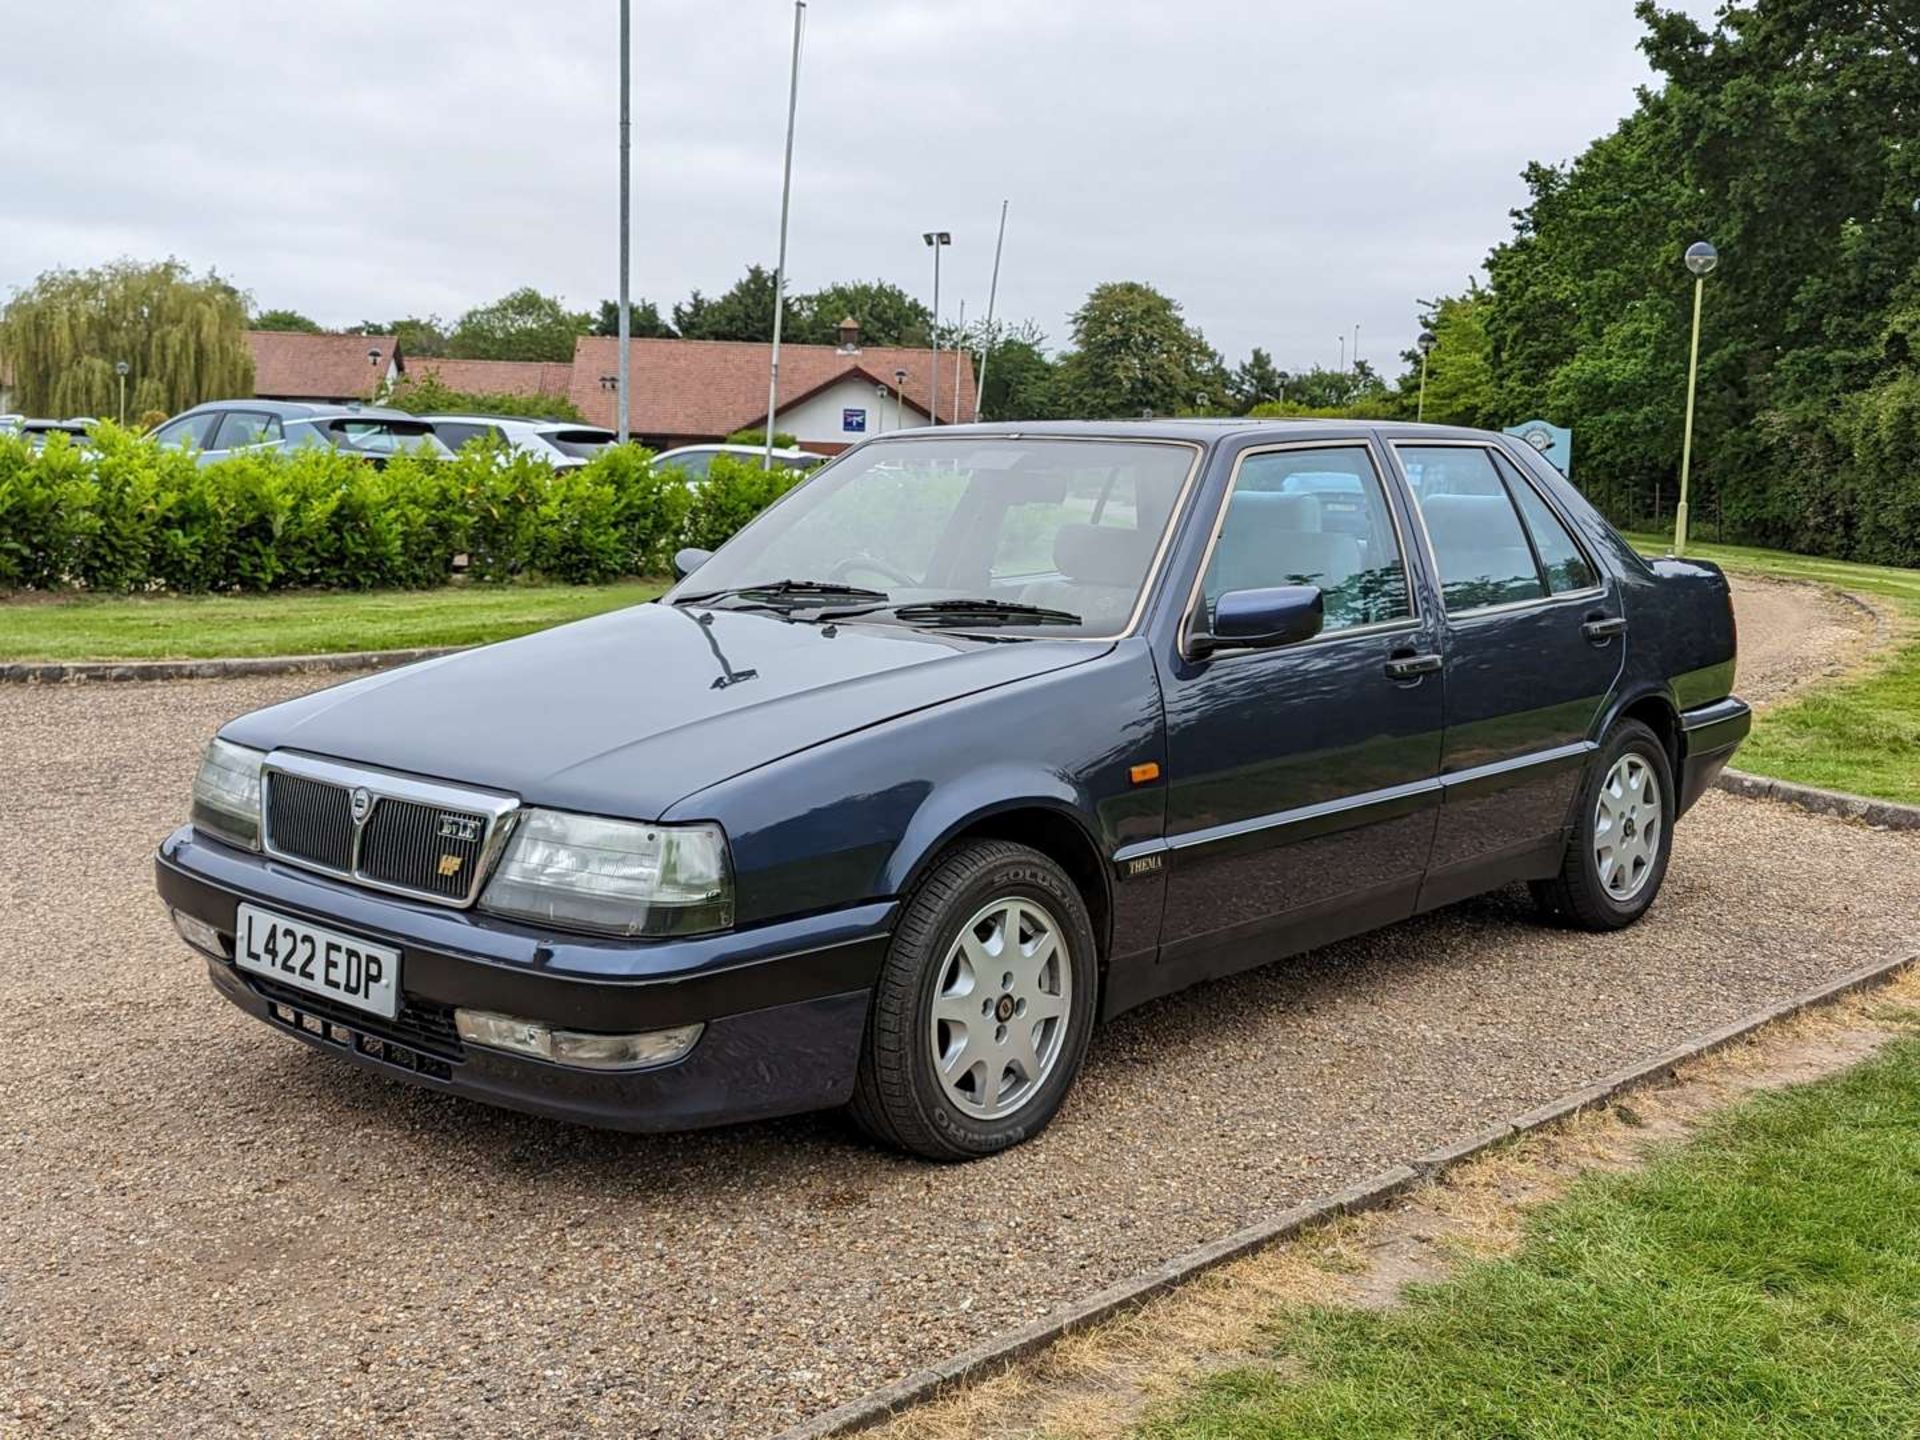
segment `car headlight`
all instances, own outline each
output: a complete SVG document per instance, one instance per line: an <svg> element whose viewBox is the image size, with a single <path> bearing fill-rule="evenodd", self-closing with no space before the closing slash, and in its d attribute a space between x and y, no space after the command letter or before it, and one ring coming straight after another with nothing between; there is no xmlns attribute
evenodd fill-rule
<svg viewBox="0 0 1920 1440"><path fill-rule="evenodd" d="M260 775L265 753L215 738L207 746L193 785L190 819L194 827L225 841L252 850L260 849L262 784Z"/></svg>
<svg viewBox="0 0 1920 1440"><path fill-rule="evenodd" d="M663 825L533 809L521 813L507 848L479 904L492 913L559 927L625 936L684 936L727 929L733 920L733 889L727 843L721 828L714 824Z"/></svg>

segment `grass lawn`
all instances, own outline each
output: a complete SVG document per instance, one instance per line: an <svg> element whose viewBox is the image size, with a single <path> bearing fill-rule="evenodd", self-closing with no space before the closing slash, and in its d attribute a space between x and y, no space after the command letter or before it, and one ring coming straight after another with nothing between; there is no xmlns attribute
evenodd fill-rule
<svg viewBox="0 0 1920 1440"><path fill-rule="evenodd" d="M1200 1383L1148 1418L1140 1433L1158 1440L1380 1440L1384 1437L1909 1437L1920 1433L1920 1040L1904 1039L1864 1066L1810 1086L1757 1096L1639 1174L1590 1177L1530 1217L1523 1247L1510 1259L1470 1263L1448 1281L1409 1289L1404 1303L1379 1311L1321 1307L1279 1313L1266 1331L1277 1366L1231 1370Z"/></svg>
<svg viewBox="0 0 1920 1440"><path fill-rule="evenodd" d="M42 659L63 661L267 656L463 645L499 640L653 598L666 588L663 581L632 581L603 586L521 585L460 585L425 591L303 592L261 596L153 597L0 600L0 660Z"/></svg>
<svg viewBox="0 0 1920 1440"><path fill-rule="evenodd" d="M1689 552L1722 565L1726 570L1814 581L1885 599L1902 618L1902 633L1894 649L1860 677L1823 686L1766 712L1733 763L1739 768L1802 783L1909 803L1920 803L1920 570L1852 564L1747 547L1700 545ZM1662 537L1637 535L1630 538L1647 553L1657 553L1665 546Z"/></svg>

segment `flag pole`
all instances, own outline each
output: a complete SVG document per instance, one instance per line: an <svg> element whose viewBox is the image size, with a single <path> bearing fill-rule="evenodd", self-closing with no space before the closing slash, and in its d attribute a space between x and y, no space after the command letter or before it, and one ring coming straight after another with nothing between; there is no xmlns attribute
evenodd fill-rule
<svg viewBox="0 0 1920 1440"><path fill-rule="evenodd" d="M783 320L791 178L798 83L806 0L796 0L783 176L779 243L774 288L774 308L768 410L764 440L763 471L772 469L773 435L779 395L779 363Z"/></svg>
<svg viewBox="0 0 1920 1440"><path fill-rule="evenodd" d="M995 251L979 373L977 380L975 420L979 420L983 400L987 366L994 337L993 327L999 277L1009 201L1003 198Z"/></svg>

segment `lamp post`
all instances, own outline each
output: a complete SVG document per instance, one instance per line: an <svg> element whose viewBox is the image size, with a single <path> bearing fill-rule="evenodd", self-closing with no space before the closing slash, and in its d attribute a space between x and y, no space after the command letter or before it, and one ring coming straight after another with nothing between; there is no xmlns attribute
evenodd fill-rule
<svg viewBox="0 0 1920 1440"><path fill-rule="evenodd" d="M931 368L929 388L930 424L937 425L939 334L939 299L941 250L951 244L950 232L939 231L923 233L923 242L934 250Z"/></svg>
<svg viewBox="0 0 1920 1440"><path fill-rule="evenodd" d="M123 428L126 423L126 382L131 366L126 360L115 362L114 369L118 383L118 422Z"/></svg>
<svg viewBox="0 0 1920 1440"><path fill-rule="evenodd" d="M1418 337L1416 343L1421 355L1421 370L1418 402L1417 407L1417 422L1424 422L1424 400L1427 378L1429 356L1437 341L1437 336L1431 330L1423 330Z"/></svg>
<svg viewBox="0 0 1920 1440"><path fill-rule="evenodd" d="M619 22L619 101L618 146L619 187L618 303L616 333L618 352L618 394L616 402L616 442L624 446L630 439L629 373L631 328L630 286L630 222L631 206L630 156L631 41L630 0L621 0Z"/></svg>
<svg viewBox="0 0 1920 1440"><path fill-rule="evenodd" d="M1690 459L1695 400L1704 279L1717 267L1718 255L1714 247L1705 240L1690 245L1684 255L1685 265L1695 278L1695 284L1679 495L1676 510L1673 554L1684 555L1688 536Z"/></svg>
<svg viewBox="0 0 1920 1440"><path fill-rule="evenodd" d="M907 372L903 367L895 370L894 374L895 430L903 428L903 390Z"/></svg>

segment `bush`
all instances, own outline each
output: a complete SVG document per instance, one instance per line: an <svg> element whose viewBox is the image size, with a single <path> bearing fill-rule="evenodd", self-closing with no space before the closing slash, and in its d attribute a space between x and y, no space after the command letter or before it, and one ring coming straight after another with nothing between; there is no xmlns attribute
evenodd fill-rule
<svg viewBox="0 0 1920 1440"><path fill-rule="evenodd" d="M544 418L581 423L587 419L568 397L543 393L511 394L462 392L444 385L430 369L419 377L403 377L381 401L386 405L415 414L462 414Z"/></svg>
<svg viewBox="0 0 1920 1440"><path fill-rule="evenodd" d="M683 528L684 544L708 550L716 549L763 509L805 477L780 465L764 470L758 462L722 454L714 457L706 478L696 490Z"/></svg>
<svg viewBox="0 0 1920 1440"><path fill-rule="evenodd" d="M766 431L763 427L743 429L728 435L725 443L761 447L766 446ZM797 437L789 432L774 431L773 447L790 449L798 448Z"/></svg>
<svg viewBox="0 0 1920 1440"><path fill-rule="evenodd" d="M89 450L54 437L39 454L16 438L0 437L0 590L74 588L96 591L266 591L296 587L357 589L438 586L452 575L456 555L467 555L469 578L487 583L534 577L593 584L632 574L662 574L682 544L715 548L799 477L723 457L695 492L674 472L655 472L650 452L636 445L609 447L585 466L556 473L540 460L496 444L472 444L451 460L401 453L380 470L349 454L320 448L236 454L202 467L190 454L103 424Z"/></svg>

